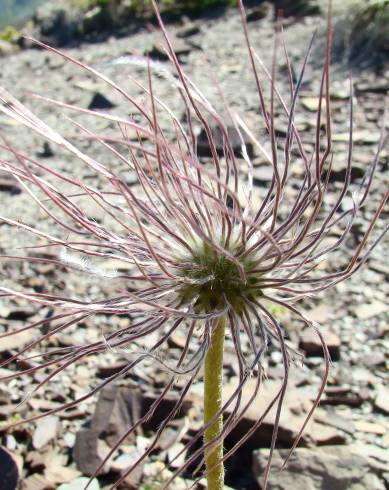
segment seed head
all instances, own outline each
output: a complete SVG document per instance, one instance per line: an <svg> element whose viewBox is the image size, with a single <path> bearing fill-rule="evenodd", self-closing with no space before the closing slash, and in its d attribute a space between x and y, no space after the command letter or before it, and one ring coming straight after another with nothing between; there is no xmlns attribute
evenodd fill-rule
<svg viewBox="0 0 389 490"><path fill-rule="evenodd" d="M193 252L182 258L179 264L183 278L189 279L190 283L182 286L178 293L181 298L181 304L187 304L194 301L194 311L199 312L210 312L223 309L226 304L240 317L244 312L246 303L258 299L261 295L261 273L258 267L255 254L249 254L245 256L243 245L236 242L227 247L224 243L218 245L228 252L228 256L220 254L209 244L204 242L193 247Z"/></svg>

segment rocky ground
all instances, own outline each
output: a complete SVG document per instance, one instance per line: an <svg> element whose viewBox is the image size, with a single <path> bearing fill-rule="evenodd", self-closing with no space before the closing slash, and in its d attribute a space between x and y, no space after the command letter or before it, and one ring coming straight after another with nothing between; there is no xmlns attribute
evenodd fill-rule
<svg viewBox="0 0 389 490"><path fill-rule="evenodd" d="M363 270L328 293L304 301L301 306L310 318L321 323L333 360L330 379L319 409L285 471L277 472L285 448L290 447L318 390L324 360L311 333L283 312L278 312L292 344L305 355L303 366L297 358L283 412L270 489L381 490L389 487L389 450L388 330L389 254L386 239L376 249ZM20 488L24 490L82 490L94 469L124 428L148 408L168 376L150 361L122 380L76 408L44 418L33 424L18 427L3 434L1 441L20 469ZM31 91L87 108L99 107L116 114L136 115L136 111L100 81L48 51L27 50L2 60L0 84L93 156L103 160L109 157L97 144L77 139L79 133L66 117L70 115L80 124L95 124L94 130L115 134L116 128L108 121L95 123L85 116L51 108L49 104L32 98ZM212 71L234 110L239 110L249 126L256 130L258 117L256 96L237 11L229 11L228 16L169 26L176 51L187 73L222 112L216 85L208 80ZM0 421L47 411L92 389L97 382L120 370L129 360L122 353L107 351L65 371L20 405L29 391L31 380L25 378L0 386ZM128 37L68 49L64 52L104 72L146 104L132 78L146 81L145 68L136 63L134 57L148 53L165 69L168 65L159 44L162 36L153 27ZM354 168L351 182L355 189L375 151L384 120L384 99L389 90L389 70L354 72ZM177 418L171 424L148 461L126 480L124 488L145 490L158 487L182 461L174 457L201 424L200 400L203 383L198 379ZM3 259L0 274L2 284L87 298L105 297L123 286L117 280L103 281L48 264L20 263ZM298 109L298 123L303 126L305 142L313 141L324 19L316 16L286 24L285 35L291 61L298 69L314 28L319 27L317 46L307 72ZM227 484L234 489L259 490L273 424L271 416L227 464ZM98 186L90 169L75 165L68 155L0 115L1 136L56 170ZM349 119L347 70L340 64L334 67L332 84L334 157L330 191L334 197L344 175ZM148 444L158 426L174 404L174 393L134 437L130 438L89 488L107 488ZM27 192L15 181L0 172L1 214L55 233L52 224L32 202ZM346 245L322 265L323 270L338 270L353 249L389 182L388 171L389 156L387 147L382 153L373 192ZM277 390L282 374L280 352L271 349L267 358L267 379L257 400L224 443L228 449L254 424L263 406ZM91 318L59 335L52 345L64 347L94 341L116 327L126 325L131 319L102 316ZM0 298L0 330L13 329L53 313L46 308L39 310L22 300L10 301ZM253 12L249 23L253 44L269 67L273 43L273 12ZM0 222L0 249L3 254L19 254L21 247L37 243L34 239ZM165 77L155 76L154 91L178 113L183 110L174 89ZM0 340L0 359L4 360L33 339L32 332ZM259 198L264 195L269 179L269 169L256 154L254 180ZM227 341L225 361L226 394L232 389L237 375L232 345ZM167 356L176 357L185 337L173 336ZM82 198L92 217L103 223L108 219ZM192 479L189 473L171 485L172 489L186 488ZM285 121L280 114L276 122L280 139L285 135ZM300 174L297 166L291 177L290 198ZM0 452L0 474L7 463L7 453ZM279 54L280 80L285 76L285 63ZM122 175L131 186L137 182L128 172ZM389 216L386 209L377 233ZM104 267L114 269L118 264L104 263ZM1 368L1 376L7 375L8 368ZM39 374L32 380L39 383Z"/></svg>

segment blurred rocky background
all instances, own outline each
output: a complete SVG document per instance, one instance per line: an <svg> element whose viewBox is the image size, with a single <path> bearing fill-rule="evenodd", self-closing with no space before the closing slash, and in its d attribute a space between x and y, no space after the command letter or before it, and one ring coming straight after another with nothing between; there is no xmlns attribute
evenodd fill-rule
<svg viewBox="0 0 389 490"><path fill-rule="evenodd" d="M327 294L304 300L300 308L322 326L333 362L329 381L320 406L285 471L277 471L316 395L323 370L323 358L316 338L282 309L276 312L292 346L305 357L291 367L290 384L282 416L270 490L384 490L389 488L389 355L389 249L387 240L379 245L362 271ZM99 133L116 135L117 127L107 120L92 121L88 115L71 113L31 97L31 91L82 107L138 117L137 111L100 81L52 53L37 49L22 37L23 32L63 49L66 53L98 69L142 100L143 94L130 77L147 84L145 68L134 64L134 56L147 54L165 70L169 65L149 2L122 0L76 0L44 2L0 0L1 40L1 84L91 156L116 166L111 154L95 143L82 138L65 116L72 116L76 122ZM169 376L150 361L85 403L26 426L18 426L0 436L0 475L7 475L0 484L0 490L14 490L18 471L20 490L83 490L92 473L130 422L146 412ZM389 1L334 1L334 41L331 97L333 114L334 159L327 200L329 207L340 191L345 174L349 132L349 68L353 71L354 99L354 153L351 186L356 189L374 156L383 124L389 130L389 119L384 115L385 99L389 93L388 27ZM175 1L160 1L177 56L188 74L220 110L217 91L204 67L206 58L216 73L226 98L255 132L259 121L257 99L237 9L232 2L211 0ZM267 66L271 63L276 12L282 9L285 39L296 75L314 30L317 36L298 102L296 121L307 145L314 141L326 16L325 2L280 0L276 2L247 1L247 17L253 44ZM129 359L108 349L103 355L88 357L85 363L67 369L21 405L31 386L26 378L0 386L0 425L32 413L39 415L81 395L126 365ZM201 402L202 382L199 378L178 416L169 426L149 460L124 481L122 488L137 490L158 489L182 460L175 457L201 425ZM124 285L113 281L104 281L49 264L0 261L0 282L13 286L93 298L108 297ZM60 172L100 186L91 170L78 164L61 150L2 115L0 119L0 135L27 153ZM274 413L227 464L227 488L238 490L259 490L273 425ZM149 444L158 426L175 403L177 392L173 392L151 419L130 438L89 488L106 490ZM374 190L343 249L321 264L324 271L337 271L354 249L380 198L389 185L389 156L387 146L380 155ZM52 226L16 180L0 173L0 212L47 231ZM228 449L253 426L264 405L277 390L283 375L280 353L271 345L265 366L268 378L251 409L225 442ZM59 348L95 341L110 329L130 324L131 318L100 315L84 321L50 340L50 347ZM37 309L23 300L7 301L0 297L0 331L17 328L54 314L48 308ZM0 249L2 254L25 253L34 256L36 250L21 250L31 239L0 222ZM265 194L272 175L268 163L253 151L255 196L260 200ZM179 96L166 78L155 76L154 91L180 116ZM33 334L26 330L25 334L0 340L0 361L8 358L33 340ZM237 374L232 342L227 340L224 367L226 395L233 389ZM304 169L300 161L293 161L287 198L293 199ZM185 340L185 331L171 338L167 354L176 360ZM107 217L80 196L78 204L87 207L91 217L102 224ZM287 122L281 110L276 116L276 132L282 147ZM172 490L186 489L193 481L190 471L172 485ZM286 80L286 63L280 56L278 81ZM128 185L136 186L136 176L127 171L122 175ZM387 208L377 228L378 234L389 217ZM199 145L206 161L207 153L199 134ZM106 269L119 267L114 260L103 265ZM35 373L33 383L41 382L40 373ZM7 376L8 369L0 368L1 376ZM249 394L243 393L243 405Z"/></svg>

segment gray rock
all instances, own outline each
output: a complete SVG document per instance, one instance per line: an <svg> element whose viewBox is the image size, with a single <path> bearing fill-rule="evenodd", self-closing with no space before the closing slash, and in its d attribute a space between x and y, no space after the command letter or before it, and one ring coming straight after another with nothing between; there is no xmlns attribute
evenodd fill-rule
<svg viewBox="0 0 389 490"><path fill-rule="evenodd" d="M256 167L254 168L253 175L253 181L254 185L259 186L266 187L269 185L273 178L274 174L274 170L272 166L268 165L261 165L263 166Z"/></svg>
<svg viewBox="0 0 389 490"><path fill-rule="evenodd" d="M112 462L112 470L122 474L131 466L141 457L141 453L135 449L128 453L124 453L122 454ZM144 460L139 463L136 466L129 474L125 476L124 483L126 488L130 490L136 490L140 488L140 482L143 475L143 471L145 464Z"/></svg>
<svg viewBox="0 0 389 490"><path fill-rule="evenodd" d="M380 301L374 301L368 304L363 304L355 308L355 314L357 318L361 320L365 320L381 314L389 311L389 305Z"/></svg>
<svg viewBox="0 0 389 490"><path fill-rule="evenodd" d="M354 452L346 446L328 446L321 448L313 449L299 448L294 451L285 470L281 472L277 471L281 466L289 450L277 450L274 455L272 465L272 470L269 481L268 490L289 490L293 489L316 490L384 490L384 485L368 462L367 458ZM268 459L268 450L259 450L254 453L253 469L260 486Z"/></svg>
<svg viewBox="0 0 389 490"><path fill-rule="evenodd" d="M233 127L227 127L226 129L230 144L234 154L239 158L242 154L242 143L238 131ZM211 157L212 153L205 129L203 129L197 137L197 152L199 156L206 157ZM212 126L211 130L213 141L218 155L224 155L224 136L220 126ZM246 146L247 153L250 157L254 157L254 150L252 142L242 133L243 140Z"/></svg>
<svg viewBox="0 0 389 490"><path fill-rule="evenodd" d="M145 49L144 55L149 57L154 60L163 62L164 61L168 61L169 57L167 53L164 48L165 44L162 39L156 41L149 49ZM178 58L185 56L189 54L191 50L191 46L181 38L175 38L171 40L174 52Z"/></svg>
<svg viewBox="0 0 389 490"><path fill-rule="evenodd" d="M10 336L1 338L0 341L0 353L8 352L15 349L19 349L23 347L29 343L33 339L33 334L30 330L26 330ZM15 331L18 326L20 329L20 322L16 322L6 321L8 322L1 322L9 327L8 328L15 325Z"/></svg>
<svg viewBox="0 0 389 490"><path fill-rule="evenodd" d="M79 31L79 21L77 11L70 6L65 3L67 2L47 2L37 10L33 19L35 25L38 31L40 38L49 44L60 46L72 41L74 37L78 35Z"/></svg>
<svg viewBox="0 0 389 490"><path fill-rule="evenodd" d="M323 356L323 351L321 343L319 338L315 332L311 329L307 329L302 332L300 339L300 348L304 350L308 356ZM324 332L323 335L332 360L338 360L340 356L340 340L338 336L333 332Z"/></svg>
<svg viewBox="0 0 389 490"><path fill-rule="evenodd" d="M269 11L270 4L269 6L268 2L260 5L256 6L248 11L246 17L247 22L252 22L260 20L266 17Z"/></svg>
<svg viewBox="0 0 389 490"><path fill-rule="evenodd" d="M89 478L85 477L80 477L76 479L69 483L61 484L58 488L58 490L83 490L89 482ZM89 485L88 488L91 490L99 490L100 487L98 482L95 478Z"/></svg>
<svg viewBox="0 0 389 490"><path fill-rule="evenodd" d="M37 156L41 158L50 158L54 156L54 152L50 144L47 141L43 143L42 149L37 152Z"/></svg>
<svg viewBox="0 0 389 490"><path fill-rule="evenodd" d="M14 195L20 194L22 191L21 187L15 179L6 175L7 176L0 176L0 192L5 192Z"/></svg>
<svg viewBox="0 0 389 490"><path fill-rule="evenodd" d="M290 446L294 441L301 429L306 418L307 412L317 394L317 389L308 386L300 387L293 386L293 378L292 378L284 399L278 430L278 442ZM279 381L266 380L262 385L258 394L236 426L229 434L229 443L234 444L241 439L242 435L250 431L277 394L280 387ZM246 448L254 449L260 447L265 447L270 443L274 428L275 406L265 417L261 425L255 429L246 444ZM319 444L344 442L344 436L340 431L325 427L323 424L311 424L303 433L303 442L309 440ZM250 400L256 384L256 379L250 379L246 384L241 393L241 403L244 407ZM226 400L233 394L236 387L236 380L232 379L224 385L224 396Z"/></svg>
<svg viewBox="0 0 389 490"><path fill-rule="evenodd" d="M102 462L102 459L98 453L98 434L92 430L86 429L88 430L81 430L77 432L73 452L73 459L75 460L77 468L85 475L92 475ZM106 473L108 469L105 467L100 470L99 474Z"/></svg>
<svg viewBox="0 0 389 490"><path fill-rule="evenodd" d="M114 445L116 441L119 437L123 436L126 431L140 416L140 398L138 393L134 392L130 389L118 389L117 387L109 385L101 391L93 417L91 425L91 429L96 432L107 441L109 445ZM135 433L127 438L127 443L134 442L135 438Z"/></svg>
<svg viewBox="0 0 389 490"><path fill-rule="evenodd" d="M8 56L17 52L18 52L19 48L15 45L12 43L0 39L0 57L7 56Z"/></svg>
<svg viewBox="0 0 389 490"><path fill-rule="evenodd" d="M193 36L197 34L200 34L201 30L199 25L195 23L191 23L190 21L186 23L176 31L176 37L179 38L185 38Z"/></svg>
<svg viewBox="0 0 389 490"><path fill-rule="evenodd" d="M52 415L44 418L40 420L34 432L32 441L34 448L39 449L45 446L48 442L56 437L58 428L59 420L57 416Z"/></svg>
<svg viewBox="0 0 389 490"><path fill-rule="evenodd" d="M373 83L363 83L363 82L356 84L355 91L357 94L366 93L371 93L384 94L389 93L389 83L388 83L384 80Z"/></svg>
<svg viewBox="0 0 389 490"><path fill-rule="evenodd" d="M389 389L384 387L381 387L378 391L377 396L375 400L375 404L376 408L388 414L389 414Z"/></svg>
<svg viewBox="0 0 389 490"><path fill-rule="evenodd" d="M107 14L101 6L98 5L93 8L87 12L85 14L82 20L82 30L84 34L98 31L104 29L110 21L109 17L107 20Z"/></svg>
<svg viewBox="0 0 389 490"><path fill-rule="evenodd" d="M274 0L275 15L280 14L287 17L290 16L295 16L299 17L311 15L316 15L320 14L320 8L315 0Z"/></svg>
<svg viewBox="0 0 389 490"><path fill-rule="evenodd" d="M140 418L139 394L125 388L121 389L110 385L101 390L91 423L90 429L82 430L77 433L74 448L74 460L76 461L77 467L83 474L91 475L101 463L104 457L99 450L99 439L106 441L110 446L114 446L117 440L124 435L128 428L132 426L134 422ZM136 435L132 434L125 439L125 443L130 443L135 442ZM103 467L102 473L106 472L108 468Z"/></svg>
<svg viewBox="0 0 389 490"><path fill-rule="evenodd" d="M329 179L330 183L339 182L344 182L346 175L347 170L346 161L346 157L343 159L339 159L338 161L334 161L332 166L331 173ZM356 181L355 180L363 178L366 169L361 165L353 164L350 177L352 182Z"/></svg>
<svg viewBox="0 0 389 490"><path fill-rule="evenodd" d="M110 109L116 106L114 104L106 97L102 94L98 92L96 92L93 96L88 106L88 109L92 110L101 109Z"/></svg>

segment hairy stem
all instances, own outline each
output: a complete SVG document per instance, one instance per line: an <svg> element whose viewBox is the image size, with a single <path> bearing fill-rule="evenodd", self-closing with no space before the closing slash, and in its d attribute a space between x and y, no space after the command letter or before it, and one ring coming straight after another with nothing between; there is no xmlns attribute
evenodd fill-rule
<svg viewBox="0 0 389 490"><path fill-rule="evenodd" d="M225 328L225 318L221 317L217 322L211 338L211 344L206 356L205 362L204 383L204 423L206 424L215 416L222 406L223 355ZM206 462L208 490L223 490L224 486L224 466L222 461L223 453L223 441L216 446L206 451ZM223 418L221 414L212 425L205 431L204 438L205 444L209 443L222 432L223 424Z"/></svg>

